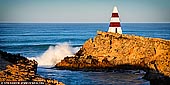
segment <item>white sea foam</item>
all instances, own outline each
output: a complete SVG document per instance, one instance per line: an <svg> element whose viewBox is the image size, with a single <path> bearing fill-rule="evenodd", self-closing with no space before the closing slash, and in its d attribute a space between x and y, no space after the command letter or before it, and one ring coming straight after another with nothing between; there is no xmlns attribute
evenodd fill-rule
<svg viewBox="0 0 170 85"><path fill-rule="evenodd" d="M63 59L65 58L63 57L70 56L71 56L75 54L80 48L81 47L72 47L68 44L70 43L68 43L64 42L66 43L61 43L55 46L49 46L48 50L45 51L42 55L37 57L34 57L28 58L32 60L33 59L37 61L39 66L47 65L46 66L48 65L53 66L57 63L61 61Z"/></svg>

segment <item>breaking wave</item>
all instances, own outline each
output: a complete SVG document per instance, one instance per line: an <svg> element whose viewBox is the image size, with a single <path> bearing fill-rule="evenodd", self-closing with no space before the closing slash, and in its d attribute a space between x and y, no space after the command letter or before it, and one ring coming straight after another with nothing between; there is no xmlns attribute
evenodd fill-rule
<svg viewBox="0 0 170 85"><path fill-rule="evenodd" d="M33 59L37 61L39 66L48 66L46 65L50 66L53 66L57 63L61 61L63 59L65 58L63 57L70 56L71 56L75 54L80 48L81 47L73 47L68 44L70 43L64 42L66 43L61 43L55 46L49 46L48 50L45 51L42 55L37 57L32 57L28 59L34 60Z"/></svg>

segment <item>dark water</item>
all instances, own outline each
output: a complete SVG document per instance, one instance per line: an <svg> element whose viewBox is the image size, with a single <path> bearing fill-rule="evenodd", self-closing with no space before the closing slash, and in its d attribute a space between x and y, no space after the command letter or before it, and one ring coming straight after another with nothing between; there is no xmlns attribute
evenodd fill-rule
<svg viewBox="0 0 170 85"><path fill-rule="evenodd" d="M38 72L38 74L43 75L41 76L46 77L50 78L48 77L55 79L59 79L57 80L62 81L67 85L150 85L150 82L142 79L143 74L135 74L132 72L126 72L122 73L116 72L88 72L76 71L62 70L58 70L44 69L44 67L39 67Z"/></svg>
<svg viewBox="0 0 170 85"><path fill-rule="evenodd" d="M33 57L42 55L49 47L50 46L54 46L61 43L68 42L71 46L76 47L80 47L86 40L95 36L97 30L106 31L107 31L109 24L107 23L0 23L0 50L6 51L12 53L19 53L24 56L29 57ZM136 85L147 84L148 82L141 79L141 75L138 75L130 73L116 73L110 72L112 73L93 72L89 72L69 71L61 70L47 69L39 67L38 69L38 73L46 77L50 77L61 81L69 85L80 85L95 84L100 85L107 84L111 85L112 84L116 85L123 84L132 85L132 84ZM148 37L161 38L165 39L170 40L170 23L123 23L122 25L122 29L124 34L130 34L143 36Z"/></svg>

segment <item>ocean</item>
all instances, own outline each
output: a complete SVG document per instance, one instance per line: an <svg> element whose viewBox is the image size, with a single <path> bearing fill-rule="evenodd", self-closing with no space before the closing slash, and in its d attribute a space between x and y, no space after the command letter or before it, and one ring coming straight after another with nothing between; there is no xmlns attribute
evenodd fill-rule
<svg viewBox="0 0 170 85"><path fill-rule="evenodd" d="M79 49L83 44L84 42L90 38L93 38L98 30L103 31L107 31L108 29L109 23L0 23L0 50L6 51L10 53L20 54L30 59L34 59L38 61L39 65L38 69L38 73L42 76L50 78L59 80L67 85L90 85L88 84L97 85L104 85L102 84L109 85L149 85L149 81L143 80L141 74L136 74L132 72L119 73L111 72L91 72L73 71L65 70L47 69L54 65L66 56L68 55L72 55L79 50ZM168 40L170 40L170 23L124 23L120 24L122 25L123 34L128 34L149 37L156 38L160 38Z"/></svg>

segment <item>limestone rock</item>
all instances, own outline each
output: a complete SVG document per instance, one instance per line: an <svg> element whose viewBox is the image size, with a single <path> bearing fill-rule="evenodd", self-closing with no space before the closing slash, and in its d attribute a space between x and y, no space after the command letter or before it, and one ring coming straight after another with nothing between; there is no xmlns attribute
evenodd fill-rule
<svg viewBox="0 0 170 85"><path fill-rule="evenodd" d="M165 76L166 76L170 77L170 40L166 40L157 38L147 38L139 36L130 35L126 34L122 34L105 32L98 31L96 36L92 39L87 40L74 57L68 57L66 58L56 65L57 68L70 69L68 68L75 69L93 68L95 69L99 68L112 69L116 68L120 66L125 66L122 68L129 68L129 66L133 66L133 70L135 68L150 69L155 71L155 73L159 73ZM90 57L90 58L87 57L91 56Z"/></svg>
<svg viewBox="0 0 170 85"><path fill-rule="evenodd" d="M1 60L3 60L0 64L2 64L0 68L3 68L1 72L0 70L0 79L1 83L3 81L9 82L7 81L19 81L26 82L24 81L31 82L29 81L43 82L44 84L57 85L65 85L61 82L56 81L58 80L47 79L49 78L44 78L36 74L37 70L37 67L38 63L34 60L29 60L24 57L20 56L21 55L16 55L1 51L0 52L0 56ZM6 67L5 69L3 65L6 65Z"/></svg>
<svg viewBox="0 0 170 85"><path fill-rule="evenodd" d="M107 59L112 62L115 65L129 64L130 65L138 65L150 68L156 70L157 70L161 73L167 76L170 76L170 41L156 38L147 38L138 36L134 36L125 34L121 34L104 32L98 32L97 36L92 40L92 39L87 40L80 50L82 54L79 55L81 55L92 56L97 57L99 61L101 61L105 58L108 58L108 56L111 58ZM154 64L153 62L154 60Z"/></svg>

